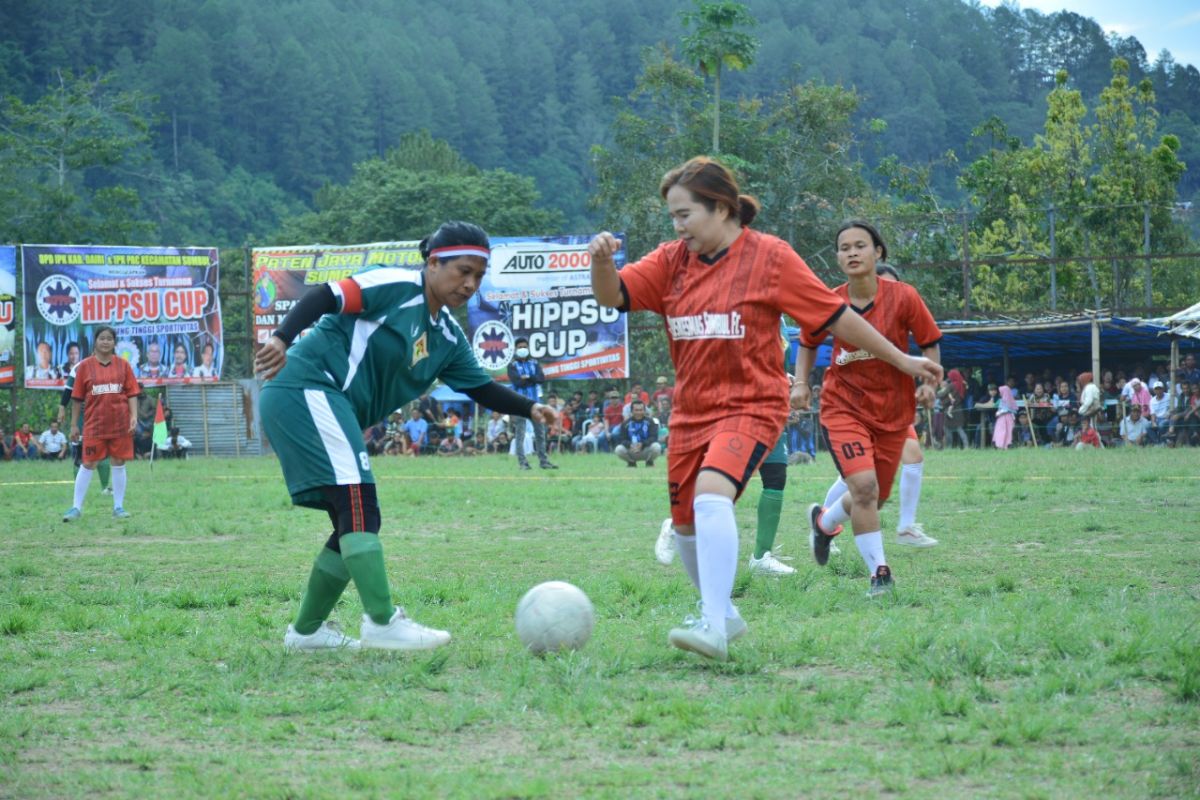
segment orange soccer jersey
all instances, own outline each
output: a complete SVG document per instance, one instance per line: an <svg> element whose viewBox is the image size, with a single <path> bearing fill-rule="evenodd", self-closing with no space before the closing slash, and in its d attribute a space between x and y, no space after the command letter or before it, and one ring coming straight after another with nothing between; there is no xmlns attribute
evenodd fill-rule
<svg viewBox="0 0 1200 800"><path fill-rule="evenodd" d="M829 290L784 240L746 228L734 243L712 263L689 251L679 239L662 245L644 258L619 271L629 310L650 310L664 316L671 357L677 372L669 445L672 452L685 452L705 446L720 423L723 430L734 430L771 446L781 431L789 390L779 351L780 315L785 312L810 331L825 331L845 309L844 301Z"/></svg>
<svg viewBox="0 0 1200 800"><path fill-rule="evenodd" d="M855 348L834 337L832 362L824 377L821 398L821 422L838 415L849 415L872 429L882 431L900 431L912 425L916 407L914 382L912 378L866 351ZM911 285L880 279L875 300L863 309L850 306L901 351L908 352L910 331L920 348L932 347L941 340L941 332L917 291ZM810 349L816 348L826 337L825 331L802 329L801 344ZM844 284L832 290L848 302L849 294L848 284Z"/></svg>
<svg viewBox="0 0 1200 800"><path fill-rule="evenodd" d="M136 378L129 363L119 356L114 356L108 365L101 364L93 355L79 362L76 368L72 398L84 402L83 440L95 442L100 439L110 439L128 435L130 420L129 398L138 396L140 392Z"/></svg>

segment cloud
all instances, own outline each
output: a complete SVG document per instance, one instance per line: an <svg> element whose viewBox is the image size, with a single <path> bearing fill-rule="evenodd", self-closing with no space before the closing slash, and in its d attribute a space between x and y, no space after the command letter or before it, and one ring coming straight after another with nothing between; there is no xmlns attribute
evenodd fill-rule
<svg viewBox="0 0 1200 800"><path fill-rule="evenodd" d="M1186 27L1200 22L1200 11L1195 11L1171 22L1169 27Z"/></svg>

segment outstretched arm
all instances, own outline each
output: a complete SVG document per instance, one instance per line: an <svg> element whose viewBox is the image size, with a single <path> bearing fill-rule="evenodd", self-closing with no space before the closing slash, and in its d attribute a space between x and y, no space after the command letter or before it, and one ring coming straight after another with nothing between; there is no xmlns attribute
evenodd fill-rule
<svg viewBox="0 0 1200 800"><path fill-rule="evenodd" d="M836 321L830 326L830 330L840 339L869 352L907 374L921 379L927 382L939 383L944 375L940 365L924 357L911 356L902 352L859 315L852 313L840 314Z"/></svg>

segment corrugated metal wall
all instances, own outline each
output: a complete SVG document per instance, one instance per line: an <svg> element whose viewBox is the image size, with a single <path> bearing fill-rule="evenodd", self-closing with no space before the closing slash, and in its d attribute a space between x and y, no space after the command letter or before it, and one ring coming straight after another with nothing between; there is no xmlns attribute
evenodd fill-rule
<svg viewBox="0 0 1200 800"><path fill-rule="evenodd" d="M260 455L270 450L264 443L257 417L259 383L253 380L167 387L167 400L174 414L174 423L192 444L190 454L229 457L248 455Z"/></svg>

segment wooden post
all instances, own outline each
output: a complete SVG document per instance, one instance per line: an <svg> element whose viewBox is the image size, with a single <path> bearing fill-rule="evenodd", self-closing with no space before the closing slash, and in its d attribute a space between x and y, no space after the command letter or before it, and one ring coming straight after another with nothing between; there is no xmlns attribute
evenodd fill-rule
<svg viewBox="0 0 1200 800"><path fill-rule="evenodd" d="M208 412L207 395L208 388L207 384L201 384L201 389L203 424L204 445L206 457L210 455Z"/></svg>
<svg viewBox="0 0 1200 800"><path fill-rule="evenodd" d="M1100 373L1101 364L1100 357L1100 322L1097 314L1093 313L1091 328L1091 361L1093 378L1098 384Z"/></svg>
<svg viewBox="0 0 1200 800"><path fill-rule="evenodd" d="M240 394L240 387L235 381L231 385L233 408L236 415L238 401ZM238 436L237 427L233 426L233 435L235 446L235 455L240 457L240 437Z"/></svg>

